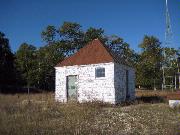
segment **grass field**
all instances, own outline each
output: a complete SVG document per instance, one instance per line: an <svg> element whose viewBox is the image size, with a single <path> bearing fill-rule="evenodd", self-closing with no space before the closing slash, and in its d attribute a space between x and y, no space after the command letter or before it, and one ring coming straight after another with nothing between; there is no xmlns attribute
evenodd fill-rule
<svg viewBox="0 0 180 135"><path fill-rule="evenodd" d="M133 134L131 135L138 134L146 135L150 134L173 135L180 134L180 110L174 109L169 108L167 103L161 102L152 103L136 102L133 104L125 106L116 106L94 103L88 103L80 104L74 103L62 104L54 102L54 95L51 93L44 94L30 94L30 103L28 100L28 96L24 94L8 95L0 95L0 135L50 135L71 134L75 135L82 134L116 134L120 135ZM149 97L151 95L149 93L145 94L145 91L143 94L139 92L137 95L138 97L145 96Z"/></svg>

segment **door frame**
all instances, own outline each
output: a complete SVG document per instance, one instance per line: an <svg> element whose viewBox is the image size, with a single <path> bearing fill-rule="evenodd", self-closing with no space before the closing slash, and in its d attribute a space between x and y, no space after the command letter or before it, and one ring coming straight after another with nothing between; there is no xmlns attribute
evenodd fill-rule
<svg viewBox="0 0 180 135"><path fill-rule="evenodd" d="M78 79L78 75L69 75L67 76L66 77L66 95L67 101L71 101L70 100L68 92L68 77L71 76L76 76L76 83ZM77 87L77 83L76 85L76 96L75 101L78 101L78 92L77 91L78 91Z"/></svg>

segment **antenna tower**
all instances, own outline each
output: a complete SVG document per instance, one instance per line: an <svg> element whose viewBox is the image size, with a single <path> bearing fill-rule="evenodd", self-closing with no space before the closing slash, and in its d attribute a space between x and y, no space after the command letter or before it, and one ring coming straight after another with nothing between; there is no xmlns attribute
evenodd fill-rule
<svg viewBox="0 0 180 135"><path fill-rule="evenodd" d="M165 36L165 40L163 50L163 60L164 58L162 65L163 78L162 81L162 90L166 89L168 88L173 90L176 85L174 83L177 81L175 80L174 82L174 74L170 73L170 71L172 68L172 64L170 64L172 59L170 58L168 58L168 56L166 54L165 48L168 47L172 47L172 39L173 35L171 27L170 16L168 8L168 1L166 0L166 23Z"/></svg>

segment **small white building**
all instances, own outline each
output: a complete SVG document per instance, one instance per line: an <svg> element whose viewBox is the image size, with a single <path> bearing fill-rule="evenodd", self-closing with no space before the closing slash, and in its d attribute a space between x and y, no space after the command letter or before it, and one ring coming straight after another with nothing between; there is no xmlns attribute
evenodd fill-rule
<svg viewBox="0 0 180 135"><path fill-rule="evenodd" d="M108 47L104 45L97 39L96 39L91 42L81 49L76 53L60 62L55 68L56 75L55 88L55 97L56 101L65 102L72 101L70 100L75 100L79 102L100 101L115 104L119 103L126 100L131 100L135 99L135 71L133 67L127 66L123 60L113 53Z"/></svg>

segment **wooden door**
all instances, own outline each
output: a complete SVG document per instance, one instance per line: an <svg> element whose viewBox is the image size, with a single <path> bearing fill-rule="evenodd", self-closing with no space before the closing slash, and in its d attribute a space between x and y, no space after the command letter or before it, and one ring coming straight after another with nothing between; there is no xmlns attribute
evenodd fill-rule
<svg viewBox="0 0 180 135"><path fill-rule="evenodd" d="M71 76L67 76L67 91L68 101L76 101L77 99L77 76L75 75L69 75Z"/></svg>

